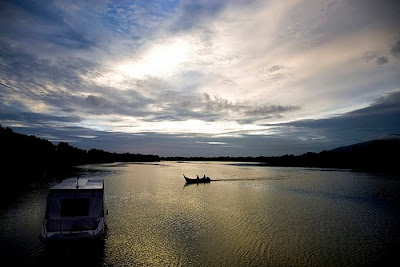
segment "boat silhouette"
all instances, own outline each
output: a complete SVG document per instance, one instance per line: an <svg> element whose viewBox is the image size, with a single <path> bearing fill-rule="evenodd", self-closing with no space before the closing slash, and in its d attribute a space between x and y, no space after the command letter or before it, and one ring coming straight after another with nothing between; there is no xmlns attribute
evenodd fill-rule
<svg viewBox="0 0 400 267"><path fill-rule="evenodd" d="M199 178L197 175L197 178L191 178L187 177L183 174L184 177L187 184L191 184L206 183L210 183L211 179L209 177L205 177L205 175L203 178Z"/></svg>

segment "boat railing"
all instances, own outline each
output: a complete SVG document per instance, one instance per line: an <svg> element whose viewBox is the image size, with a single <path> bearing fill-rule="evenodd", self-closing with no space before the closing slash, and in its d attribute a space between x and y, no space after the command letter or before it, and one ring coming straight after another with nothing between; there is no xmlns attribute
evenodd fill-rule
<svg viewBox="0 0 400 267"><path fill-rule="evenodd" d="M95 220L86 218L81 218L79 219L68 220L62 219L44 219L43 222L43 229L46 229L47 232L59 232L60 234L64 232L81 232L90 230L97 231L100 225L100 221L101 217Z"/></svg>

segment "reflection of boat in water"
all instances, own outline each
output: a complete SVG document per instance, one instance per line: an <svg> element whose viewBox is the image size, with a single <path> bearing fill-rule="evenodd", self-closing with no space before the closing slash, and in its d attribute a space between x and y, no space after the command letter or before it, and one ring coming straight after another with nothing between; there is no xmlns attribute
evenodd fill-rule
<svg viewBox="0 0 400 267"><path fill-rule="evenodd" d="M197 178L189 178L184 175L183 175L185 179L187 184L191 184L204 183L210 183L211 179L209 177L205 177L205 175L203 178L199 178L197 175Z"/></svg>
<svg viewBox="0 0 400 267"><path fill-rule="evenodd" d="M90 179L77 179L71 178L63 181L50 189L48 194L46 212L42 227L40 238L43 243L90 240L100 240L105 232L105 218L104 195L104 183L103 179L94 178Z"/></svg>

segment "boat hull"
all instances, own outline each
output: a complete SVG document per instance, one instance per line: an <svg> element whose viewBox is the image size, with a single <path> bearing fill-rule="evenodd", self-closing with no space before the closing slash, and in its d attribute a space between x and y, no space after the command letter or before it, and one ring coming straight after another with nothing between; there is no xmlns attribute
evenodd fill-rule
<svg viewBox="0 0 400 267"><path fill-rule="evenodd" d="M106 226L103 218L99 218L99 223L96 229L85 230L69 231L48 231L46 225L46 220L44 220L41 234L39 235L39 239L45 244L60 244L75 243L87 241L99 241L103 240L105 233Z"/></svg>
<svg viewBox="0 0 400 267"><path fill-rule="evenodd" d="M211 179L209 178L203 178L195 179L189 178L185 176L184 177L187 184L195 184L206 183L210 183Z"/></svg>

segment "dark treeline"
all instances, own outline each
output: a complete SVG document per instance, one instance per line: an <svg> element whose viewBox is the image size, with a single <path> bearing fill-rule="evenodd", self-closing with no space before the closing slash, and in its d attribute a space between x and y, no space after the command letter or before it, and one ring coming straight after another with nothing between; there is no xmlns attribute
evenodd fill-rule
<svg viewBox="0 0 400 267"><path fill-rule="evenodd" d="M223 161L246 162L256 162L266 166L304 167L337 168L342 168L367 171L392 172L398 172L398 168L400 155L400 139L392 139L388 140L376 140L339 148L333 150L316 153L310 152L300 155L289 155L265 157L214 157L210 158L202 157L165 157L161 160L180 161Z"/></svg>
<svg viewBox="0 0 400 267"><path fill-rule="evenodd" d="M148 155L124 153L124 154L113 153L97 149L92 149L88 151L74 147L65 142L60 142L57 146L47 140L31 136L15 133L11 128L4 128L0 126L0 146L2 173L11 174L24 174L27 179L33 179L34 177L43 176L47 171L64 170L77 165L96 163L121 162L151 162L160 160L159 156L155 155Z"/></svg>
<svg viewBox="0 0 400 267"><path fill-rule="evenodd" d="M95 163L126 162L151 162L163 160L174 161L224 161L247 162L255 162L267 166L310 167L335 168L342 168L371 171L393 171L398 172L398 162L400 151L400 139L378 140L357 144L328 151L324 151L317 153L310 152L297 156L293 155L289 155L266 157L263 156L257 157L165 157L161 158L156 155L148 155L124 153L123 154L113 153L97 149L92 149L88 151L74 147L65 142L61 142L56 146L48 140L16 133L11 128L4 128L0 126L0 140L2 164L2 173L19 174L26 174L26 180L36 176L44 175L47 171L68 169L72 166Z"/></svg>

